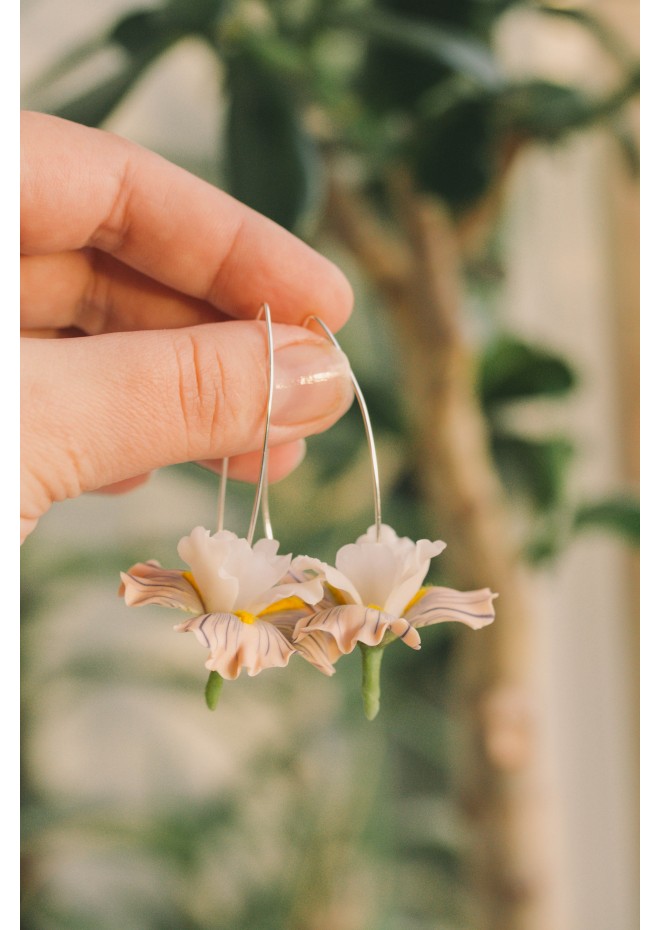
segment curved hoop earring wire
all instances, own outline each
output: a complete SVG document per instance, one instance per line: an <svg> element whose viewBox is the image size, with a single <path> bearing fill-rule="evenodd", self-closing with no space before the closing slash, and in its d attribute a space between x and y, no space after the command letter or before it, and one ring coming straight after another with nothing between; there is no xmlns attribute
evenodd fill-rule
<svg viewBox="0 0 660 930"><path fill-rule="evenodd" d="M274 351L271 312L268 304L264 303L259 310L256 320L265 319L268 345L268 390L263 444L260 469L246 541L251 547L261 504L265 535L269 540L273 537L268 504L267 481L268 455L268 445L274 393ZM222 531L224 523L224 518L229 458L225 457L222 462L222 469L220 478L218 508L218 532Z"/></svg>
<svg viewBox="0 0 660 930"><path fill-rule="evenodd" d="M257 315L257 320L264 316L266 323L268 346L268 392L260 472L256 491L247 539L251 546L261 505L265 537L273 540L273 534L268 501L268 470L269 450L268 445L274 394L274 342L270 306L264 302Z"/></svg>
<svg viewBox="0 0 660 930"><path fill-rule="evenodd" d="M359 406L363 421L369 450L371 466L374 507L374 518L377 543L380 539L382 517L381 496L378 463L374 436L370 418L364 396L355 376L351 368L351 379L355 395ZM305 320L304 326L308 326L312 321L319 325L330 342L341 351L341 346L327 325L318 316L312 315Z"/></svg>

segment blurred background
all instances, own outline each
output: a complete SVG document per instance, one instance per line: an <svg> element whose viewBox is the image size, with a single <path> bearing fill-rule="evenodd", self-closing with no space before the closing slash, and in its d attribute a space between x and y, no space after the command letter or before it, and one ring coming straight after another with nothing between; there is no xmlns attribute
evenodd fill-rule
<svg viewBox="0 0 660 930"><path fill-rule="evenodd" d="M177 568L176 543L194 527L215 521L217 480L192 464L164 470L126 498L89 497L55 506L23 546L23 929L28 930L620 930L638 924L638 210L639 10L635 0L596 0L580 5L523 0L169 0L165 2L22 0L23 105L126 135L234 194L306 239L343 267L357 292L354 316L340 335L373 414L384 487L384 518L402 535L445 539L449 546L429 576L436 583L498 590L496 623L477 634L448 624L426 630L420 654L395 644L385 653L381 715L371 724L361 714L358 656L343 659L333 680L303 662L227 685L214 714L204 706L204 656L194 638L174 635L172 613L153 607L131 612L116 595L119 571L150 557ZM294 476L271 489L271 510L281 549L330 559L372 522L368 455L357 408L330 431L310 440L307 459ZM226 526L245 535L253 489L230 484Z"/></svg>

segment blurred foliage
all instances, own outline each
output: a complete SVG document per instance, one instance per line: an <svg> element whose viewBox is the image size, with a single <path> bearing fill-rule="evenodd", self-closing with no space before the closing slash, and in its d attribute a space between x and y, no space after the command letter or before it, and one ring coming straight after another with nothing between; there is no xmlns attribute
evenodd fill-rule
<svg viewBox="0 0 660 930"><path fill-rule="evenodd" d="M502 333L487 345L481 359L481 367L479 375L479 389L483 405L489 411L501 404L514 400L523 400L546 396L563 396L575 388L577 379L575 373L566 361L542 348L529 345L514 336Z"/></svg>
<svg viewBox="0 0 660 930"><path fill-rule="evenodd" d="M610 125L634 161L635 154L620 118L621 106L639 87L638 65L606 26L588 11L521 0L170 0L126 11L107 31L72 48L25 93L30 105L88 125L101 125L166 53L185 38L202 39L217 61L225 113L217 159L222 182L237 197L299 234L307 233L322 210L327 160L340 153L354 160L365 193L385 216L391 211L383 192L391 167L405 163L420 189L436 194L459 218L491 190L509 153L529 142L554 143L597 122ZM117 798L104 810L45 792L35 766L23 768L27 858L24 930L206 929L305 930L331 926L337 930L464 930L482 925L465 875L464 852L474 840L456 802L462 745L452 691L453 651L459 633L448 627L429 632L420 655L394 646L385 656L383 713L368 730L361 716L355 668L341 669L333 683L342 700L285 748L268 745L250 759L253 770L220 797L153 804L138 815L126 813ZM570 435L532 436L512 426L511 411L568 400L580 383L572 361L502 330L493 310L486 341L479 349L478 389L491 437L493 457L507 491L525 514L522 548L535 564L557 557L577 533L593 529L615 531L633 542L639 532L638 504L618 495L597 502L571 500L569 478L580 444ZM104 686L151 689L156 703L174 686L183 695L203 694L204 677L139 661L120 644L100 658L92 637L76 654L44 671L36 657L46 618L79 584L90 585L149 555L173 565L174 554L161 539L134 538L116 550L45 551L32 539L24 551L25 601L23 725L28 738L45 696L73 681L76 702ZM282 551L304 551L332 561L336 549L371 523L368 466L359 412L354 408L331 432L314 438L302 476L272 492L271 511ZM371 412L381 457L385 518L403 534L419 538L436 532L404 453L408 426L401 405L395 351L388 323L366 304L341 334ZM536 78L514 79L502 72L492 47L499 20L517 5L588 31L619 68L618 84L599 93ZM113 861L119 893L103 878L107 899L81 901L49 879L48 858L62 837L79 842L91 862ZM109 48L116 53L115 71L77 93L59 91L78 69ZM281 803L269 824L277 854L275 864L259 845L256 800L271 784L280 792ZM175 470L183 486L203 486L210 496L216 480L190 465ZM246 525L252 490L236 489L238 525ZM300 757L313 747L318 784L302 776ZM296 669L304 684L290 687L289 707L304 702L308 669ZM137 875L153 870L152 886L130 885ZM430 580L444 583L441 559ZM217 715L231 699L225 686Z"/></svg>
<svg viewBox="0 0 660 930"><path fill-rule="evenodd" d="M320 166L318 153L305 132L291 89L276 67L254 56L239 53L231 57L227 64L226 85L229 101L226 129L226 146L224 172L228 187L237 198L287 228L292 228L318 195Z"/></svg>

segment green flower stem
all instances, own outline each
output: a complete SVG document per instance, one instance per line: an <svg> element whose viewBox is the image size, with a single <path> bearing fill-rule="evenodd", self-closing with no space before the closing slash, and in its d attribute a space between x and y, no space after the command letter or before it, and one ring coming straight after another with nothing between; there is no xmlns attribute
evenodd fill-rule
<svg viewBox="0 0 660 930"><path fill-rule="evenodd" d="M367 646L360 643L362 655L362 695L365 714L368 720L372 720L377 716L380 706L380 670L384 650L384 646Z"/></svg>
<svg viewBox="0 0 660 930"><path fill-rule="evenodd" d="M210 710L215 710L219 700L223 684L223 678L215 671L211 671L209 675L205 689L205 698L207 706Z"/></svg>

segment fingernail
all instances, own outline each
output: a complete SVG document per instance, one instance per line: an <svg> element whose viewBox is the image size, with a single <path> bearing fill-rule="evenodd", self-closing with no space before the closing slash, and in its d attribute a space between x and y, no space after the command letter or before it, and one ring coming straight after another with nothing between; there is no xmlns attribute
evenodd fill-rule
<svg viewBox="0 0 660 930"><path fill-rule="evenodd" d="M347 410L354 398L348 359L344 353L329 342L306 340L289 344L276 348L274 356L274 390L272 420L275 425L301 425L334 415L338 417Z"/></svg>

